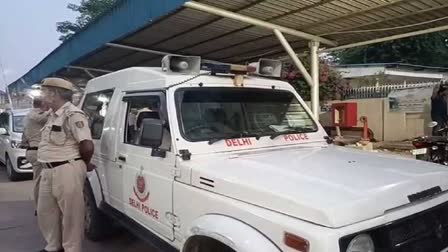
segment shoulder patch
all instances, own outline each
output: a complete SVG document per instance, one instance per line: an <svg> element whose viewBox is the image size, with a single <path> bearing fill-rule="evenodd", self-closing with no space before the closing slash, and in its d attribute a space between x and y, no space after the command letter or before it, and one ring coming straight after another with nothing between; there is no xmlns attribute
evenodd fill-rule
<svg viewBox="0 0 448 252"><path fill-rule="evenodd" d="M67 116L70 117L72 117L74 115L81 115L85 116L85 113L82 111L69 111L68 113L67 111Z"/></svg>
<svg viewBox="0 0 448 252"><path fill-rule="evenodd" d="M77 121L75 124L77 128L84 128L84 126L85 126L83 121Z"/></svg>

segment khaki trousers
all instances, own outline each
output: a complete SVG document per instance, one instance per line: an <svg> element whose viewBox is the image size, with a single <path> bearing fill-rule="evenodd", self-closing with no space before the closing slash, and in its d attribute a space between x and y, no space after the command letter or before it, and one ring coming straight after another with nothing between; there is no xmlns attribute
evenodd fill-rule
<svg viewBox="0 0 448 252"><path fill-rule="evenodd" d="M41 163L37 161L37 150L27 150L26 152L26 156L25 156L28 162L32 165L33 171L33 178L34 182L33 193L33 200L34 198L36 208L37 208L38 198L40 175L43 168Z"/></svg>
<svg viewBox="0 0 448 252"><path fill-rule="evenodd" d="M41 174L40 186L37 212L39 228L47 243L45 250L50 251L57 251L63 248L65 252L81 252L84 229L84 205L83 190L86 177L86 164L81 160L50 169L44 168Z"/></svg>

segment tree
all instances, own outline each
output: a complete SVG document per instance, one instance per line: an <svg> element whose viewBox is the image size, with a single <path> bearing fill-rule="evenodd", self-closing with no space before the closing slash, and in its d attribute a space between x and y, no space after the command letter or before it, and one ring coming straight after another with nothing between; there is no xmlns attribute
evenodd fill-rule
<svg viewBox="0 0 448 252"><path fill-rule="evenodd" d="M79 5L75 4L70 4L66 7L69 9L80 13L75 22L65 21L57 23L57 31L62 34L58 40L64 41L68 39L87 25L94 20L99 17L111 8L118 0L82 0Z"/></svg>
<svg viewBox="0 0 448 252"><path fill-rule="evenodd" d="M350 88L348 82L343 79L339 72L336 71L331 68L327 59L321 57L320 62L319 72L320 74L319 78L320 88L320 97L319 97L321 101L334 100L338 100L343 98L346 89ZM301 73L297 70L293 64L287 64L284 68L282 78L290 83L294 87L304 100L311 101L311 89ZM301 59L309 73L310 71L309 57L304 57Z"/></svg>
<svg viewBox="0 0 448 252"><path fill-rule="evenodd" d="M378 63L404 63L418 65L422 65L444 67L448 67L448 32L439 32L403 39L397 40L355 48L348 49L337 52L334 55L340 64L355 64Z"/></svg>

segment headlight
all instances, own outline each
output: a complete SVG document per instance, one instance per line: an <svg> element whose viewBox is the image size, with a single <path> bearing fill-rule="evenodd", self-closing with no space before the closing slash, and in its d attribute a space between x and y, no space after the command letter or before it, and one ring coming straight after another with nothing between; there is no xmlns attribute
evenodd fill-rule
<svg viewBox="0 0 448 252"><path fill-rule="evenodd" d="M374 252L375 250L373 241L370 235L365 234L361 234L352 239L346 251L347 252Z"/></svg>
<svg viewBox="0 0 448 252"><path fill-rule="evenodd" d="M15 141L13 140L9 143L11 143L11 147L14 148L20 148L21 142Z"/></svg>

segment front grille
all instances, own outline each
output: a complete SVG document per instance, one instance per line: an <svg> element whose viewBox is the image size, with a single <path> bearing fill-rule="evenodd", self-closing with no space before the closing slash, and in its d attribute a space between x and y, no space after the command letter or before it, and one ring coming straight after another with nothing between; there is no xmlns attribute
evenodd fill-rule
<svg viewBox="0 0 448 252"><path fill-rule="evenodd" d="M387 225L376 228L366 232L372 236L375 244L375 252L439 252L448 246L448 203L445 203L423 212L396 221ZM340 240L341 251L346 251L348 244L355 235L341 239Z"/></svg>

